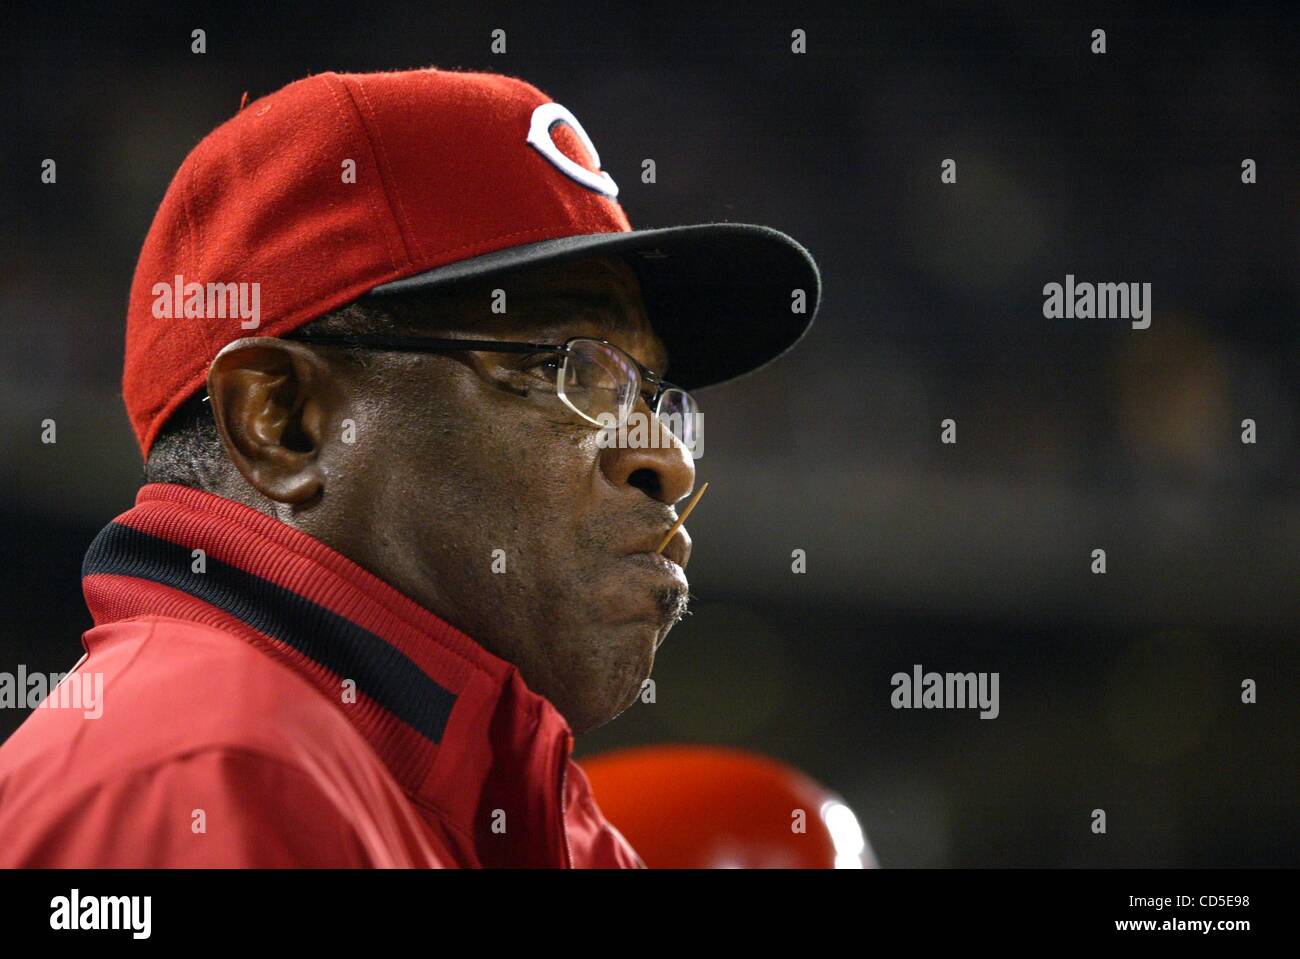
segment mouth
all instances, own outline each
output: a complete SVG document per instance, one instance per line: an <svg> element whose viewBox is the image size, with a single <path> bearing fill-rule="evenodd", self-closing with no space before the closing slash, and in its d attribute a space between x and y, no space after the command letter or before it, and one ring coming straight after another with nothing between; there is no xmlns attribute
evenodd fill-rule
<svg viewBox="0 0 1300 959"><path fill-rule="evenodd" d="M679 563L665 555L648 550L629 554L625 559L652 574L664 578L668 585L672 585L684 592L688 591L689 585L684 569Z"/></svg>
<svg viewBox="0 0 1300 959"><path fill-rule="evenodd" d="M650 550L625 555L624 560L633 575L644 581L649 588L647 597L653 604L657 632L653 648L657 651L674 625L686 616L690 596L688 582L684 570L676 561Z"/></svg>
<svg viewBox="0 0 1300 959"><path fill-rule="evenodd" d="M646 598L653 600L658 628L658 635L655 645L656 650L671 628L686 615L690 594L685 569L691 554L691 539L685 528L680 528L660 553L656 550L670 524L648 534L630 544L630 550L622 556L619 565L648 588Z"/></svg>

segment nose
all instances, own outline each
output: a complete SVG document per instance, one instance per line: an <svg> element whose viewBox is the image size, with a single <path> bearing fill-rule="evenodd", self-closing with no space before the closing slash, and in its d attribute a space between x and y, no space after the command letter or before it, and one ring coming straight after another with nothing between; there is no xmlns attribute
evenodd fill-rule
<svg viewBox="0 0 1300 959"><path fill-rule="evenodd" d="M691 493L695 480L695 467L690 453L656 416L649 413L643 403L640 409L629 417L626 430L611 431L609 439L601 450L600 465L607 478L617 487L631 486L663 504L673 505ZM649 424L638 429L637 418L645 417Z"/></svg>

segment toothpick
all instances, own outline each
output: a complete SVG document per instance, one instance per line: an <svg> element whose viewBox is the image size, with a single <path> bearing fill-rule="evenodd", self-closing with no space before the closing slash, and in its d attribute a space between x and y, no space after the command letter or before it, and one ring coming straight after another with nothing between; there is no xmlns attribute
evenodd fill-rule
<svg viewBox="0 0 1300 959"><path fill-rule="evenodd" d="M709 486L709 482L705 482L695 494L663 539L656 550L656 554L660 555L685 522L698 503Z"/></svg>

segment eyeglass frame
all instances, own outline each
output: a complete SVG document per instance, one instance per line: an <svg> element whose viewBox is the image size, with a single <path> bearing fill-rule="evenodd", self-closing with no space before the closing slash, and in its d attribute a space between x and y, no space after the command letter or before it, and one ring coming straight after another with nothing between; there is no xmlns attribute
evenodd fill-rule
<svg viewBox="0 0 1300 959"><path fill-rule="evenodd" d="M570 344L579 340L596 342L624 356L638 372L644 397L644 387L648 384L656 389L646 404L656 418L660 416L659 407L666 392L676 390L686 395L698 411L698 403L689 391L662 378L615 344L597 337L583 336L570 337L562 344L547 344L525 343L519 341L418 337L393 334L291 334L281 338L297 342L403 352L437 354L448 352L496 352L525 354L529 353L567 355L572 352ZM575 408L566 396L559 382L563 369L557 371L557 389L566 406L585 420L598 426L608 426Z"/></svg>

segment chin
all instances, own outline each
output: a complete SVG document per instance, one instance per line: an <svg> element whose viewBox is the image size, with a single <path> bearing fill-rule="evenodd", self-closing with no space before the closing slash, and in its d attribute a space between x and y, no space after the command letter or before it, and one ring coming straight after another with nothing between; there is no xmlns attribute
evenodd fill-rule
<svg viewBox="0 0 1300 959"><path fill-rule="evenodd" d="M637 680L631 688L629 693L622 701L608 710L606 717L597 726L607 723L617 718L638 702L642 695L644 683L648 676Z"/></svg>
<svg viewBox="0 0 1300 959"><path fill-rule="evenodd" d="M634 558L628 565L612 567L601 581L597 591L601 608L611 613L610 619L618 626L629 627L638 625L654 632L657 636L652 645L656 645L672 626L686 614L689 597L688 588L683 578L664 573L659 567L652 565L647 569L646 564Z"/></svg>
<svg viewBox="0 0 1300 959"><path fill-rule="evenodd" d="M624 644L620 655L610 665L614 667L613 671L601 677L590 677L589 688L606 690L607 694L600 703L590 702L588 711L589 729L594 729L618 717L641 698L653 667L656 644L661 631L653 626L642 626L634 630L616 630L607 635L616 636Z"/></svg>

